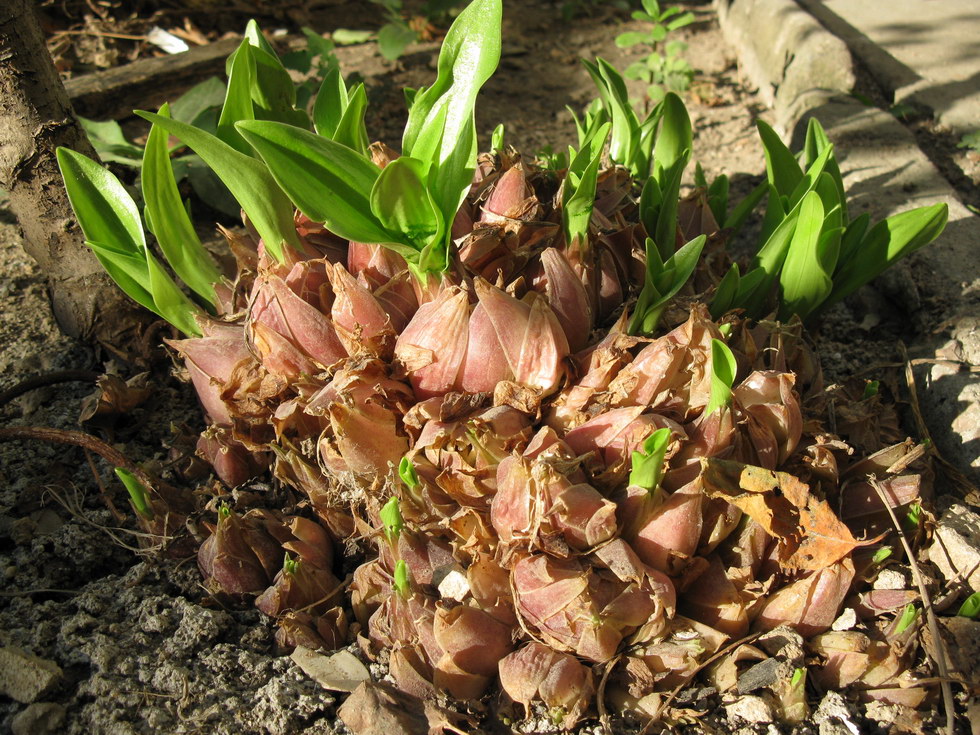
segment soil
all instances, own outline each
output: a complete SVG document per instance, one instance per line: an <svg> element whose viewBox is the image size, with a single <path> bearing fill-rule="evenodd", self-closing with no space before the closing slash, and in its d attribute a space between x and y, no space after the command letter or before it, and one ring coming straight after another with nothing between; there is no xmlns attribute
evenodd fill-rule
<svg viewBox="0 0 980 735"><path fill-rule="evenodd" d="M95 475L83 450L45 443L0 442L0 646L17 646L58 664L64 675L37 700L64 708L64 724L42 732L126 734L143 733L348 733L335 711L343 696L327 692L276 651L269 621L255 610L224 609L206 597L194 559L167 559L153 553L134 553L137 542L124 491L103 461L94 459ZM601 55L621 69L642 55L641 48L617 49L614 37L640 25L607 3L575 2L579 15L564 23L559 2L532 0L507 6L501 69L485 88L477 112L483 150L493 128L503 122L508 142L530 155L548 146L561 151L574 141L574 128L566 104L578 110L595 96L592 83L577 59ZM694 156L709 177L728 173L735 201L759 181L765 167L753 120L768 113L759 98L741 82L733 53L725 44L708 7L693 3L698 21L678 34L690 45L685 55L698 74L686 99L696 133ZM129 379L141 369L104 360L102 355L59 334L50 312L41 273L20 248L17 226L0 212L0 392L34 375L72 369L113 372ZM192 390L173 376L167 362L156 361L148 379L155 388L150 399L126 415L99 426L86 425L135 462L166 470L187 435L204 427ZM830 310L817 340L830 379L837 379L895 357L895 340L911 341L927 321L875 306L889 294L885 287ZM366 81L370 100L368 128L374 137L397 147L404 122L403 87L424 85L433 78L438 43L415 44L395 65L382 60L371 43L337 50L345 73L357 71ZM0 407L0 422L6 426L43 426L76 430L83 400L94 391L92 383L74 382L37 389ZM347 3L298 20L324 33L338 27L369 27L378 7ZM773 723L749 723L708 691L706 701L717 711L684 731L778 732ZM99 52L73 45L70 68L75 74L96 62L119 63L142 52L95 35ZM887 713L850 704L853 719L867 732L879 731ZM10 731L25 705L0 696L0 731ZM245 25L242 16L230 15L205 28L200 11L190 17L212 35ZM913 284L922 310L941 310L941 297ZM139 15L117 28L134 34L145 30L147 20ZM53 31L70 26L53 5L46 8ZM618 732L637 732L642 725L619 722ZM977 154L953 148L949 160ZM592 719L580 731L601 732ZM893 278L916 280L914 269ZM694 689L681 695L694 701L701 695ZM106 505L107 493L121 517ZM630 90L642 99L642 84ZM814 724L796 730L813 733Z"/></svg>

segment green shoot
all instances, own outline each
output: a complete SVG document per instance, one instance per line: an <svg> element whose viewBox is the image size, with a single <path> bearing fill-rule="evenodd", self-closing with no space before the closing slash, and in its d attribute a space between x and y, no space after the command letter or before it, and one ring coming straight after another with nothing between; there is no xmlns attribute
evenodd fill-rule
<svg viewBox="0 0 980 735"><path fill-rule="evenodd" d="M108 274L130 297L186 334L196 336L201 334L196 318L203 312L181 290L149 250L136 204L115 176L87 157L64 148L58 148L57 156L68 196L87 242Z"/></svg>
<svg viewBox="0 0 980 735"><path fill-rule="evenodd" d="M287 552L284 557L283 568L283 573L287 575L294 575L296 574L301 563L300 559L292 559Z"/></svg>
<svg viewBox="0 0 980 735"><path fill-rule="evenodd" d="M980 619L980 592L975 592L965 599L958 611L956 615L973 619Z"/></svg>
<svg viewBox="0 0 980 735"><path fill-rule="evenodd" d="M903 610L898 619L894 631L894 635L898 636L905 632L909 627L915 623L919 616L919 610L914 604L908 604Z"/></svg>
<svg viewBox="0 0 980 735"><path fill-rule="evenodd" d="M872 559L872 564L880 565L893 555L893 549L889 546L884 546L876 551Z"/></svg>
<svg viewBox="0 0 980 735"><path fill-rule="evenodd" d="M880 386L880 382L876 380L866 380L865 387L861 399L862 401L867 400L875 396L879 393Z"/></svg>
<svg viewBox="0 0 980 735"><path fill-rule="evenodd" d="M671 433L669 428L664 427L654 432L644 440L641 449L632 453L632 467L629 477L629 484L644 488L651 492L655 491L659 485L664 471L664 457L669 446Z"/></svg>
<svg viewBox="0 0 980 735"><path fill-rule="evenodd" d="M402 598L406 598L411 590L408 566L404 560L397 560L394 572L394 586L396 591Z"/></svg>
<svg viewBox="0 0 980 735"><path fill-rule="evenodd" d="M400 511L398 498L393 496L389 500L383 507L380 512L380 517L384 528L384 532L389 542L394 543L397 539L404 527L404 521Z"/></svg>
<svg viewBox="0 0 980 735"><path fill-rule="evenodd" d="M914 530L919 528L923 519L923 510L921 505L917 502L910 505L905 517L905 521L908 527Z"/></svg>
<svg viewBox="0 0 980 735"><path fill-rule="evenodd" d="M134 508L139 515L151 521L154 517L154 513L149 502L149 494L146 488L136 477L132 472L120 467L116 467L114 471L117 476L126 488L128 492Z"/></svg>
<svg viewBox="0 0 980 735"><path fill-rule="evenodd" d="M732 398L732 390L737 370L737 364L733 354L725 343L716 339L712 339L711 380L711 388L709 401L703 414L707 416L721 408L730 406Z"/></svg>
<svg viewBox="0 0 980 735"><path fill-rule="evenodd" d="M608 122L589 133L578 152L570 147L568 172L562 188L562 223L566 243L571 246L583 247L588 241L589 226L592 218L599 168L603 149L611 127Z"/></svg>
<svg viewBox="0 0 980 735"><path fill-rule="evenodd" d="M415 467L411 460L407 457L403 457L399 463L398 474L402 481L410 490L415 490L421 484Z"/></svg>

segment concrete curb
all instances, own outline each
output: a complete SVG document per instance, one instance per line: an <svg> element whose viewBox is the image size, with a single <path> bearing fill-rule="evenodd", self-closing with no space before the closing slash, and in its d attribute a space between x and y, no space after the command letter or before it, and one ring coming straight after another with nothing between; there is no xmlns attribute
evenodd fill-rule
<svg viewBox="0 0 980 735"><path fill-rule="evenodd" d="M742 70L759 89L764 100L775 112L776 129L784 136L791 132L796 122L810 109L820 105L837 96L849 94L855 85L854 61L846 44L828 31L807 12L791 0L714 0L725 39L737 50Z"/></svg>

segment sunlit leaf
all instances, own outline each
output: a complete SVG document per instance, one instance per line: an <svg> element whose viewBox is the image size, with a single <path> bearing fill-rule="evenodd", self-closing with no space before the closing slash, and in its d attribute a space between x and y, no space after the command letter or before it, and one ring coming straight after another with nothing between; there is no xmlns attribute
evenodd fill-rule
<svg viewBox="0 0 980 735"><path fill-rule="evenodd" d="M261 236L268 251L276 258L282 260L281 243L285 242L298 250L302 249L293 222L294 207L263 163L237 151L210 134L174 120L137 110L136 114L153 123L180 139L200 156L228 188L238 201Z"/></svg>

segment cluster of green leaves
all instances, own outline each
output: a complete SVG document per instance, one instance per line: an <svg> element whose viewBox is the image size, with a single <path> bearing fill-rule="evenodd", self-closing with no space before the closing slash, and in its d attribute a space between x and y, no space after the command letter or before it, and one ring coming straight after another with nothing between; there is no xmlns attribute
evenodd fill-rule
<svg viewBox="0 0 980 735"><path fill-rule="evenodd" d="M659 0L642 0L642 9L631 13L634 19L651 24L648 30L626 32L616 37L616 44L621 48L627 48L642 44L649 46L652 50L645 58L629 66L625 71L625 77L647 82L647 94L654 102L662 99L667 92L683 93L689 88L695 72L683 57L688 45L676 39L666 40L669 34L694 22L694 13L682 11L677 5L661 10Z"/></svg>
<svg viewBox="0 0 980 735"><path fill-rule="evenodd" d="M570 246L584 247L588 242L588 234L594 206L598 177L599 167L611 124L607 122L588 130L578 152L569 145L568 158L570 162L562 187L562 222L565 241Z"/></svg>
<svg viewBox="0 0 980 735"><path fill-rule="evenodd" d="M643 181L651 174L653 159L652 155L657 129L662 113L662 106L657 104L641 122L629 99L625 82L621 74L607 60L597 57L595 64L586 60L581 60L592 78L600 95L586 110L581 120L569 107L577 129L580 147L591 130L606 122L611 122L611 135L609 143L609 156L612 161L627 168L635 179Z"/></svg>
<svg viewBox="0 0 980 735"><path fill-rule="evenodd" d="M712 315L719 316L731 308L742 308L749 317L760 318L775 306L779 318L784 320L795 314L804 320L857 290L899 259L932 242L941 233L948 216L947 204L938 204L897 214L871 227L869 214L849 219L841 174L828 136L815 118L810 119L803 151L796 157L765 122L757 121L766 157L768 198L759 247L747 272L742 274L736 263L721 281L711 305Z"/></svg>
<svg viewBox="0 0 980 735"><path fill-rule="evenodd" d="M227 187L261 237L270 256L281 261L283 244L302 250L293 222L295 208L347 240L384 244L402 254L418 277L448 268L451 223L471 183L476 164L475 97L500 60L501 0L476 0L456 18L440 52L437 79L431 88L408 91L411 107L403 141L403 155L382 170L370 160L364 118L367 101L363 83L349 89L335 66L327 71L310 115L298 107L296 90L283 63L252 21L242 43L229 59L226 94L213 133L172 117L165 106L159 113L136 112L153 124L143 162L145 220L175 274L208 306L215 304L213 285L220 277L196 236L177 189L169 159L159 148L170 134L192 149ZM199 305L186 296L148 247L138 207L116 177L95 162L71 151L58 151L68 193L87 240L113 279L134 299L188 334L198 334Z"/></svg>
<svg viewBox="0 0 980 735"><path fill-rule="evenodd" d="M300 211L341 237L360 242L381 243L401 254L418 278L445 271L449 267L451 223L471 183L476 164L477 146L474 113L476 94L497 67L500 54L501 0L475 0L457 16L440 50L437 79L431 87L407 91L410 108L402 143L402 155L380 170L362 150L326 136L330 129L315 112L317 133L273 121L242 120L235 127L262 156L271 175Z"/></svg>
<svg viewBox="0 0 980 735"><path fill-rule="evenodd" d="M675 93L668 93L658 108L657 126L652 137L657 142L652 152L652 174L646 179L641 192L639 206L640 219L647 233L645 242L646 268L644 283L632 312L629 328L630 334L651 334L656 328L665 307L692 275L701 255L706 239L702 234L678 249L676 245L678 226L678 205L682 177L690 160L693 141L693 132L690 119L683 101Z"/></svg>
<svg viewBox="0 0 980 735"><path fill-rule="evenodd" d="M412 27L406 18L402 0L370 0L383 8L386 22L379 31L377 37L378 50L385 59L393 61L399 58L410 44L419 40L419 32ZM442 21L461 0L427 0L420 9L421 17L426 24Z"/></svg>

